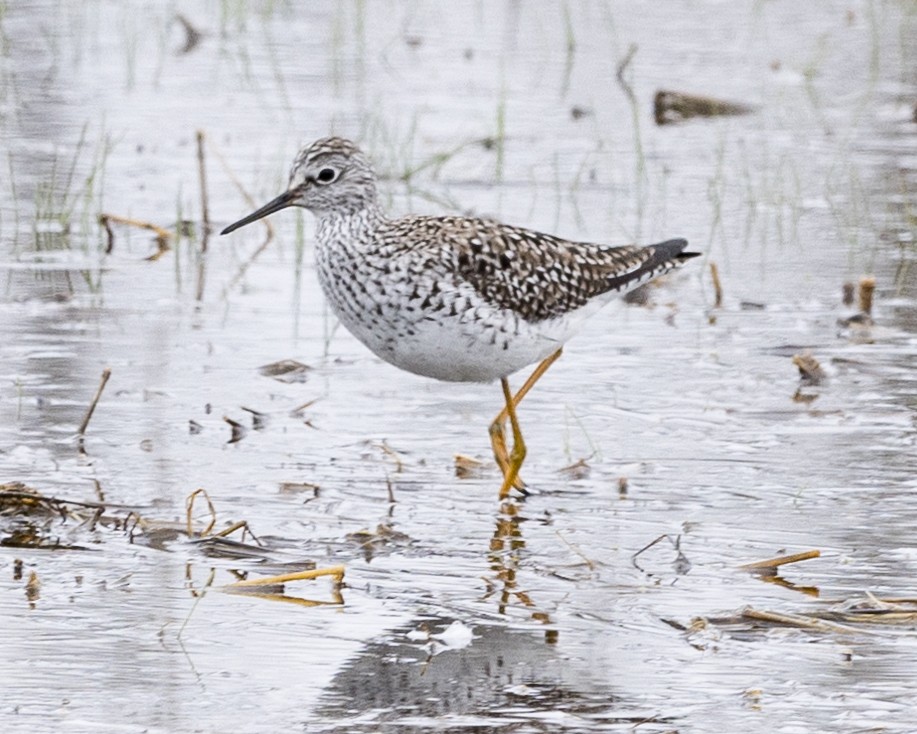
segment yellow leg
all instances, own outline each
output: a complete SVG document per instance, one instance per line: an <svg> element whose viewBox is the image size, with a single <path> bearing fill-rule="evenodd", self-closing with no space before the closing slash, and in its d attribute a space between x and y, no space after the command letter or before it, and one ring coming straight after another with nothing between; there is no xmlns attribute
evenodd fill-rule
<svg viewBox="0 0 917 734"><path fill-rule="evenodd" d="M506 446L504 424L505 416L503 410L490 425L489 429L494 457L504 477L507 472L509 460L508 451Z"/></svg>
<svg viewBox="0 0 917 734"><path fill-rule="evenodd" d="M504 479L499 496L501 500L505 499L515 485L519 470L525 458L526 448L517 419L513 396L506 378L501 378L501 385L503 389L504 397L513 435L513 446L510 454L507 468L504 473Z"/></svg>
<svg viewBox="0 0 917 734"><path fill-rule="evenodd" d="M504 476L504 482L500 495L501 499L505 498L513 486L521 490L525 485L519 477L519 469L525 456L525 446L518 424L515 409L528 392L550 367L563 353L561 348L541 362L514 396L510 394L508 382L505 378L501 379L505 400L505 406L490 425L490 435L495 458ZM507 450L505 438L505 423L508 417L512 426L514 443L512 455ZM507 483L507 477L511 475L512 479ZM517 462L513 457L519 457Z"/></svg>

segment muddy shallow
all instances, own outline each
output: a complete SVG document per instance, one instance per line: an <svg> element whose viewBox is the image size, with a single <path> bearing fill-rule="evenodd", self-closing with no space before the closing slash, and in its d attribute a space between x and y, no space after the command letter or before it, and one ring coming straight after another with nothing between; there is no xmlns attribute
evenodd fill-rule
<svg viewBox="0 0 917 734"><path fill-rule="evenodd" d="M342 3L181 6L197 37L167 10L142 4L18 2L0 14L0 139L9 172L0 190L0 480L79 505L24 506L0 497L1 730L6 731L478 731L805 732L914 731L917 544L917 247L914 242L916 16L908 2L645 4L428 4ZM290 211L273 217L274 239L252 260L267 231L257 226L202 244L196 130L205 131L209 216L216 229L250 211L233 178L260 204L279 193L298 145L333 131L360 139L384 175L383 195L394 212L474 212L577 238L615 242L685 236L706 256L650 291L647 305L615 304L592 319L520 410L530 452L523 473L532 493L507 517L485 427L500 405L499 387L439 384L399 372L375 359L328 316L312 268L310 218ZM651 100L660 88L754 105L755 113L655 126ZM258 595L226 593L234 581L312 566L346 565L343 588L322 577ZM110 255L100 212L192 229L157 260L151 233L117 224ZM199 537L211 517L199 499L191 538L185 528L185 497L204 487L220 528L244 520L262 545L236 531L227 542ZM870 273L877 283L872 326L838 324L858 311L841 303L842 285ZM745 563L812 549L822 556L781 568L784 585L740 569ZM78 452L76 433L106 366L113 371ZM802 383L792 357L813 354L827 375L818 385ZM284 359L308 365L295 380L265 376L259 369ZM456 476L456 453L482 461L467 477ZM718 265L724 298L717 309L709 263Z"/></svg>

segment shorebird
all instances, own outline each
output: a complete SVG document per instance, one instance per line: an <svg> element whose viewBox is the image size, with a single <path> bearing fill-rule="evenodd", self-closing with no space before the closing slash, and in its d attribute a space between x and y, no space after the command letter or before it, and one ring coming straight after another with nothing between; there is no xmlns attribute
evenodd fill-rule
<svg viewBox="0 0 917 734"><path fill-rule="evenodd" d="M489 426L493 453L503 475L500 498L505 499L513 487L522 488L519 471L527 452L515 409L521 400L562 353L562 348L583 322L612 298L674 268L699 253L685 252L686 239L674 239L647 246L610 246L572 241L491 220L453 216L408 216L390 219L378 204L376 175L370 161L354 143L337 136L319 139L301 150L292 164L287 190L260 208L225 228L224 235L284 208L296 206L310 210L317 218L316 257L319 282L336 316L350 332L379 357L403 370L440 380L463 382L501 382L505 406ZM514 396L509 388L508 376L535 362L539 364ZM504 429L508 417L512 429L513 449L508 451Z"/></svg>

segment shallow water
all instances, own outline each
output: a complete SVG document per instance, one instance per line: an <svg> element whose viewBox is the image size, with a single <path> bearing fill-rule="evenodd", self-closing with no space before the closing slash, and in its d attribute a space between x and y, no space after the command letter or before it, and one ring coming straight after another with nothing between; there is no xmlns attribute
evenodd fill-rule
<svg viewBox="0 0 917 734"><path fill-rule="evenodd" d="M106 521L0 512L0 544L31 527L39 547L0 547L0 614L7 632L0 650L2 731L375 731L913 732L913 677L917 648L914 619L782 625L742 616L745 609L811 617L879 599L915 598L917 491L917 251L914 244L916 14L910 2L722 3L537 4L227 3L176 6L202 34L194 46L171 11L154 4L16 2L0 12L0 136L10 172L0 190L0 412L0 482L21 482L47 496L104 505ZM576 238L614 242L685 236L706 256L650 291L650 306L614 305L595 316L522 406L530 493L512 518L501 513L486 427L501 402L497 386L439 384L399 372L375 359L327 316L312 267L310 218L287 211L270 219L276 236L253 262L266 230L255 225L201 247L196 233L154 262L151 234L115 224L114 250L106 256L100 211L163 225L201 218L195 130L205 131L210 218L217 229L251 210L232 182L234 175L259 204L279 193L297 146L332 131L359 139L377 162L392 211L475 212ZM752 115L653 125L651 97L661 87L756 105ZM264 547L204 544L183 535L186 497L199 486L212 498L219 526L245 519ZM223 593L238 574L274 574L307 564L347 566L339 593L328 579L286 585L286 597ZM878 281L873 326L844 328L840 285L868 273ZM822 557L783 568L788 585L767 583L740 565L810 548ZM258 368L288 358L312 367L298 383L263 376ZM802 385L791 357L809 351L828 373L819 386ZM105 366L113 371L78 453L76 434ZM483 461L470 479L455 476L456 452ZM719 265L725 300L715 309L708 263ZM614 76L633 43L638 47L624 73L636 106ZM202 531L209 517L199 501L195 528ZM247 429L235 443L226 416Z"/></svg>

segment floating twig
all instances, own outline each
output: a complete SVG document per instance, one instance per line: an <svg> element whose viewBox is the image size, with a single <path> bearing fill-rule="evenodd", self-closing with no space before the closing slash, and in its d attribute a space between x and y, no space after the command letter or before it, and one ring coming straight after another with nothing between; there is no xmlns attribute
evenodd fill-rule
<svg viewBox="0 0 917 734"><path fill-rule="evenodd" d="M224 592L249 595L269 600L295 604L299 606L309 607L328 606L344 606L344 600L341 592L345 570L343 565L290 573L276 576L242 580L219 588ZM289 596L285 593L284 584L295 581L306 580L311 580L330 575L334 581L330 601L322 601Z"/></svg>
<svg viewBox="0 0 917 734"><path fill-rule="evenodd" d="M780 566L820 557L820 550L809 550L803 552L780 556L773 558L742 565L740 569L764 575L771 575L776 574L777 570Z"/></svg>
<svg viewBox="0 0 917 734"><path fill-rule="evenodd" d="M767 611L747 607L740 612L743 618L815 631L824 632L836 632L849 633L854 631L852 628L804 615L798 615Z"/></svg>
<svg viewBox="0 0 917 734"><path fill-rule="evenodd" d="M78 438L78 449L81 454L86 454L84 443L85 435L89 422L100 399L103 391L111 375L111 368L105 368L102 373L100 383L93 399L89 407L77 432Z"/></svg>
<svg viewBox="0 0 917 734"><path fill-rule="evenodd" d="M325 568L302 571L254 579L248 579L235 582L224 587L226 589L247 589L251 590L272 587L295 581L306 580L312 580L325 576L332 576L336 584L342 584L345 573L345 565L338 565Z"/></svg>

